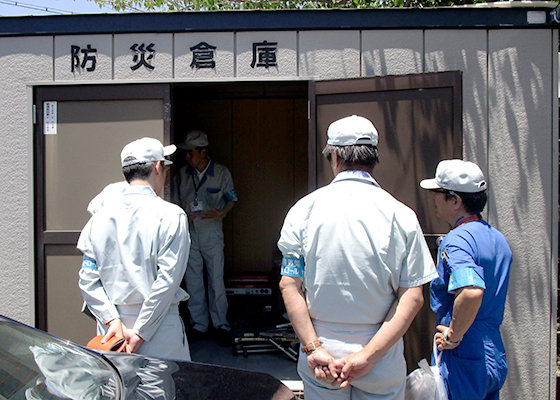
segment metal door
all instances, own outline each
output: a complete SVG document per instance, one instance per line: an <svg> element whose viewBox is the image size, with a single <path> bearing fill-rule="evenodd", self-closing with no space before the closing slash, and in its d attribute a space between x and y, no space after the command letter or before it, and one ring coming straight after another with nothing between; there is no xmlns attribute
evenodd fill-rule
<svg viewBox="0 0 560 400"><path fill-rule="evenodd" d="M77 239L82 228L90 217L86 210L90 200L108 184L122 180L120 153L124 145L135 139L147 136L158 138L165 143L169 143L169 89L167 85L128 85L114 86L40 87L35 90L37 120L35 132L36 198L36 326L58 336L84 345L95 333L95 322L80 312L82 300L78 285L78 274L81 264L81 254L76 248ZM56 110L56 114L45 115L45 107Z"/></svg>
<svg viewBox="0 0 560 400"><path fill-rule="evenodd" d="M462 158L462 92L460 71L315 82L310 84L309 159L309 181L311 190L329 183L333 177L330 166L321 152L326 143L326 132L330 123L340 118L355 114L369 118L379 131L380 162L372 173L380 185L399 200L415 210L433 255L437 249L435 239L449 230L449 226L436 217L430 195L419 187L419 181L433 176L438 162L443 159ZM428 285L424 286L425 303L405 337L405 353L410 371L421 358L431 356L431 339L435 331L435 319L429 307L429 296Z"/></svg>

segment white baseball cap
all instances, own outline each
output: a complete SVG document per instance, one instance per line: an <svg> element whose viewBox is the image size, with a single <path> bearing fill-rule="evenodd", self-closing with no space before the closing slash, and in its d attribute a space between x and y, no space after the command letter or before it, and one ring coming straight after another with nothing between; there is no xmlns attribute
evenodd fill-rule
<svg viewBox="0 0 560 400"><path fill-rule="evenodd" d="M436 169L436 174L435 178L422 180L419 185L425 189L435 189L440 188L453 191L468 193L480 192L487 189L487 184L480 168L474 163L457 159L451 160L444 160L439 163Z"/></svg>
<svg viewBox="0 0 560 400"><path fill-rule="evenodd" d="M178 144L178 147L185 149L193 149L199 147L205 147L209 145L208 137L204 132L197 130L192 131L188 132L183 143Z"/></svg>
<svg viewBox="0 0 560 400"><path fill-rule="evenodd" d="M373 124L369 119L357 115L353 115L338 120L330 124L327 133L328 137L327 144L337 146L364 145L362 144L377 146L378 142L378 134L377 130Z"/></svg>
<svg viewBox="0 0 560 400"><path fill-rule="evenodd" d="M124 147L121 153L121 159L122 167L143 163L159 161L163 161L165 165L169 165L173 162L164 158L176 152L176 145L163 146L159 140L153 138L145 137L146 138L139 139L128 144Z"/></svg>

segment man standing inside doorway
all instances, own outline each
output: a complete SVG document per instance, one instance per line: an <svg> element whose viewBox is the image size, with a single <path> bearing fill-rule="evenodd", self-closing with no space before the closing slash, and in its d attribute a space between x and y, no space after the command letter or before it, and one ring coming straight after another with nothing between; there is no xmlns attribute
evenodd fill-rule
<svg viewBox="0 0 560 400"><path fill-rule="evenodd" d="M187 212L192 243L185 279L187 290L191 297L188 303L192 328L188 334L191 342L206 338L208 334L210 318L214 329L215 340L222 346L231 346L230 327L226 317L228 306L223 278L224 270L224 243L222 227L222 220L233 207L237 197L230 172L225 166L215 163L206 155L209 142L206 134L200 131L190 131L178 147L186 150L187 165L181 168L174 178L174 186L173 201L178 204ZM208 302L206 298L204 275L204 265L206 265L208 284Z"/></svg>
<svg viewBox="0 0 560 400"><path fill-rule="evenodd" d="M97 333L105 335L104 341L114 336L127 338L126 352L178 360L190 361L190 352L178 306L180 302L188 299L188 295L180 286L189 252L189 237L185 212L181 208L158 197L165 185L169 160L164 159L177 149L174 145L164 147L158 139L142 138L126 145L121 152L122 171L128 183L116 198L96 210L82 231L77 246L84 256L79 275L79 286L88 308L97 320Z"/></svg>

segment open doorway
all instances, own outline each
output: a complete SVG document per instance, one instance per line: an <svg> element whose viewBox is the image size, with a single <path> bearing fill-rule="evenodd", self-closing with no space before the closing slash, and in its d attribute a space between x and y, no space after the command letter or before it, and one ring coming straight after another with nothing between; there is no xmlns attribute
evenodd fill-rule
<svg viewBox="0 0 560 400"><path fill-rule="evenodd" d="M224 219L225 267L226 286L229 290L230 316L241 313L247 316L261 317L265 314L283 308L277 292L281 257L276 245L285 214L295 201L308 192L308 121L307 116L308 82L292 82L192 83L172 86L172 143L182 142L187 131L195 129L205 132L209 139L208 155L214 162L224 165L230 170L239 199L233 209ZM268 295L257 297L260 302L255 303L255 296L249 296L242 289L250 286L263 287ZM174 157L173 174L186 163L185 150L179 150Z"/></svg>

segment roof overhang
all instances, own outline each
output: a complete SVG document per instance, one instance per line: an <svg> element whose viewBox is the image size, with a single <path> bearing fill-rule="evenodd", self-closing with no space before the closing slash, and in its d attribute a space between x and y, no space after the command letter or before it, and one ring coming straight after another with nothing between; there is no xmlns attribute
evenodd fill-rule
<svg viewBox="0 0 560 400"><path fill-rule="evenodd" d="M414 8L338 9L266 10L203 11L163 13L120 13L102 14L10 17L0 17L0 36L24 36L145 33L276 31L403 29L462 29L557 28L557 3L544 1L509 1L471 5L422 9Z"/></svg>

